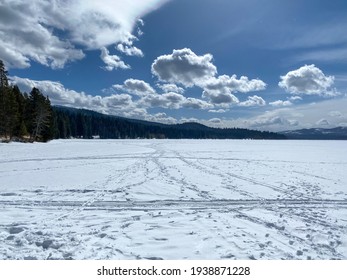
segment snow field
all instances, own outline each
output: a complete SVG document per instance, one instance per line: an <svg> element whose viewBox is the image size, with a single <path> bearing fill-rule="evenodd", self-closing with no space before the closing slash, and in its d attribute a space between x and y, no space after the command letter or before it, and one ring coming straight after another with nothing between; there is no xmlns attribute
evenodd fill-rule
<svg viewBox="0 0 347 280"><path fill-rule="evenodd" d="M0 143L0 259L347 259L347 141L265 141L231 140L58 140L43 144Z"/></svg>

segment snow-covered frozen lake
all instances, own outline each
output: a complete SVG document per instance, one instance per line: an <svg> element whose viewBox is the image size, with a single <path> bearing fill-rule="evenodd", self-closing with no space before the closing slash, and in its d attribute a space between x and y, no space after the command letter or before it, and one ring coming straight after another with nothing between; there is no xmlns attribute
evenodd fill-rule
<svg viewBox="0 0 347 280"><path fill-rule="evenodd" d="M347 141L266 141L232 140L57 140L44 144L0 144L0 259L347 259Z"/></svg>

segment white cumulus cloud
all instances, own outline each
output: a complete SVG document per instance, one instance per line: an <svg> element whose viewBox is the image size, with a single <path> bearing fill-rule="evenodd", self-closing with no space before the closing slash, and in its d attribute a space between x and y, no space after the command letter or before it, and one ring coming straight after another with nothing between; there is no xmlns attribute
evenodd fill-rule
<svg viewBox="0 0 347 280"><path fill-rule="evenodd" d="M214 113L219 113L220 114L228 112L229 110L222 109L214 110L216 109L212 109L207 112Z"/></svg>
<svg viewBox="0 0 347 280"><path fill-rule="evenodd" d="M123 90L132 94L139 95L137 96L151 95L156 93L154 89L146 82L142 80L134 79L131 78L124 81L123 85L113 85L113 87L114 89Z"/></svg>
<svg viewBox="0 0 347 280"><path fill-rule="evenodd" d="M68 62L82 59L84 55L83 50L96 50L113 45L124 44L124 53L140 55L141 51L131 45L136 38L132 33L138 24L142 25L143 21L138 21L141 17L158 8L169 0L132 0L126 1L104 0L97 1L91 0L33 0L29 1L23 0L1 0L0 5L0 56L9 67L21 68L30 67L30 60L54 68L62 68Z"/></svg>
<svg viewBox="0 0 347 280"><path fill-rule="evenodd" d="M106 101L105 104L106 105L113 108L119 108L117 109L123 108L132 104L132 99L130 95L126 94L113 94L110 96L108 96L103 99Z"/></svg>
<svg viewBox="0 0 347 280"><path fill-rule="evenodd" d="M228 107L229 106L232 104L237 104L239 103L239 99L234 95L229 91L231 90L224 90L224 89L220 91L218 90L204 90L202 96L207 99L213 104L220 106Z"/></svg>
<svg viewBox="0 0 347 280"><path fill-rule="evenodd" d="M79 92L66 88L59 82L46 80L40 81L14 76L10 77L11 84L16 84L24 92L30 92L33 87L40 89L43 94L49 96L53 105L58 105L70 107L88 109L107 114L123 116L123 117L136 118L145 120L156 121L164 123L177 123L176 119L166 115L166 113L160 113L152 115L146 110L151 108L178 109L183 108L200 109L210 109L214 106L203 100L192 98L187 98L180 94L173 92L169 92L161 94L156 93L148 84L140 80L130 79L125 81L121 88L128 87L128 91L146 92L147 94L134 96L127 93L117 93L114 91L106 96L94 96L84 92ZM154 91L150 93L147 92L152 90Z"/></svg>
<svg viewBox="0 0 347 280"><path fill-rule="evenodd" d="M259 106L265 106L266 104L265 100L263 98L256 95L252 96L249 96L247 100L238 104L240 106L246 107Z"/></svg>
<svg viewBox="0 0 347 280"><path fill-rule="evenodd" d="M121 52L129 56L134 56L143 57L144 55L142 51L136 47L131 45L121 44L121 43L117 45L116 49Z"/></svg>
<svg viewBox="0 0 347 280"><path fill-rule="evenodd" d="M30 66L30 59L42 64L54 68L62 68L67 62L82 59L84 55L83 51L76 48L70 41L62 39L53 33L51 29L45 26L45 18L47 15L45 11L48 7L48 1L22 1L4 0L0 2L0 39L1 43L0 50L0 56L5 62L8 67L21 68L25 68Z"/></svg>
<svg viewBox="0 0 347 280"><path fill-rule="evenodd" d="M123 62L119 56L115 55L110 55L108 50L104 47L101 48L101 53L100 57L102 60L106 65L104 68L105 69L108 71L111 71L119 68L122 69L130 69L131 67Z"/></svg>
<svg viewBox="0 0 347 280"><path fill-rule="evenodd" d="M185 90L181 87L178 86L174 84L157 84L157 87L161 89L164 92L175 92L181 94L183 94Z"/></svg>
<svg viewBox="0 0 347 280"><path fill-rule="evenodd" d="M126 116L134 115L132 116L138 116L139 109L145 110L145 108L138 108L137 104L132 100L132 96L128 94L114 94L104 97L91 95L84 92L79 92L66 88L59 82L46 80L42 81L37 81L25 78L15 76L11 78L12 83L18 85L21 90L25 92L30 92L33 87L39 88L41 92L49 97L53 105L58 105L79 108L94 110L102 113Z"/></svg>
<svg viewBox="0 0 347 280"><path fill-rule="evenodd" d="M280 100L276 100L278 101L269 102L269 105L276 107L281 107L290 106L294 104L291 101L287 100L286 101Z"/></svg>
<svg viewBox="0 0 347 280"><path fill-rule="evenodd" d="M174 118L169 116L165 113L161 112L153 115L147 115L146 118L147 121L158 122L169 124L176 124L177 122L178 121Z"/></svg>
<svg viewBox="0 0 347 280"><path fill-rule="evenodd" d="M322 126L329 126L330 124L328 120L326 119L321 119L315 123L317 124L315 125Z"/></svg>
<svg viewBox="0 0 347 280"><path fill-rule="evenodd" d="M173 50L173 53L168 55L163 55L156 58L152 65L152 73L159 78L160 81L185 85L183 86L190 87L202 84L204 80L213 76L217 73L217 68L212 62L213 56L210 54L201 55L201 56L195 54L192 50L188 48L177 50Z"/></svg>
<svg viewBox="0 0 347 280"><path fill-rule="evenodd" d="M258 79L254 79L250 80L246 77L242 76L239 80L236 75L230 76L226 75L222 75L217 77L212 77L209 79L205 80L203 85L204 89L203 93L203 97L208 98L212 103L217 105L219 104L228 105L240 103L239 102L238 98L233 94L239 92L246 93L254 91L258 91L266 89L266 84L262 81ZM242 106L247 106L260 105L264 100L259 97L252 97L247 101L240 104Z"/></svg>
<svg viewBox="0 0 347 280"><path fill-rule="evenodd" d="M295 101L302 100L302 97L298 96L292 96L288 99L291 101Z"/></svg>
<svg viewBox="0 0 347 280"><path fill-rule="evenodd" d="M209 79L204 81L204 87L206 90L223 91L237 92L246 93L254 91L260 91L266 89L266 83L259 79L255 79L249 80L248 77L242 76L238 79L236 75L229 76L227 75L221 75L216 78L212 77Z"/></svg>
<svg viewBox="0 0 347 280"><path fill-rule="evenodd" d="M147 95L142 98L139 102L142 106L147 107L157 107L173 109L177 109L181 108L181 104L185 99L186 98L181 95L176 93L167 93L163 94L157 94Z"/></svg>
<svg viewBox="0 0 347 280"><path fill-rule="evenodd" d="M188 97L190 98L186 98L182 103L182 107L186 108L195 109L200 109L204 110L209 109L214 107L213 105L203 100L198 99Z"/></svg>
<svg viewBox="0 0 347 280"><path fill-rule="evenodd" d="M328 115L332 117L342 117L343 116L341 112L339 111L330 111Z"/></svg>
<svg viewBox="0 0 347 280"><path fill-rule="evenodd" d="M209 120L208 121L215 124L219 124L223 121L221 119L217 118L213 118Z"/></svg>
<svg viewBox="0 0 347 280"><path fill-rule="evenodd" d="M226 75L217 76L217 68L213 63L213 56L210 54L198 55L188 48L173 50L172 54L159 56L152 64L152 74L157 77L160 81L172 84L177 86L177 84L187 87L197 86L203 89L202 97L206 99L214 105L226 107L240 102L234 94L237 93L246 93L260 91L266 89L266 83L259 79L250 79L246 76L242 76L239 78L235 75L230 76Z"/></svg>
<svg viewBox="0 0 347 280"><path fill-rule="evenodd" d="M335 89L331 88L334 84L334 76L327 76L318 68L313 64L311 65L306 65L296 70L288 72L285 76L281 76L281 80L278 85L282 88L287 92L293 94L315 95L328 96L334 96L337 94Z"/></svg>

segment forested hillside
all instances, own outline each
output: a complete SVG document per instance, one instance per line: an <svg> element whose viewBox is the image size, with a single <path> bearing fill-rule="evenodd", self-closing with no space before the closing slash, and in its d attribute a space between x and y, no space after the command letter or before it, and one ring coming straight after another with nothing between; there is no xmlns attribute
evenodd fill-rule
<svg viewBox="0 0 347 280"><path fill-rule="evenodd" d="M316 128L304 129L289 131L287 131L281 132L289 139L314 140L347 140L347 127L337 127L333 128Z"/></svg>
<svg viewBox="0 0 347 280"><path fill-rule="evenodd" d="M61 107L54 107L53 110L55 116L56 130L55 138L90 138L97 136L103 139L148 138L160 138L179 139L183 138L190 139L279 139L285 139L285 136L275 133L244 129L235 128L227 129L221 129L208 127L197 123L188 123L169 125L151 122L130 119L100 114L96 112L87 110Z"/></svg>

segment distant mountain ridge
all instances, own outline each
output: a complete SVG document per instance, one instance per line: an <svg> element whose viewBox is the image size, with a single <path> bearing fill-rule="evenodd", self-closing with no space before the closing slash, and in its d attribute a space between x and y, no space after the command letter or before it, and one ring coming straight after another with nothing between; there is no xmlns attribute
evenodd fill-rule
<svg viewBox="0 0 347 280"><path fill-rule="evenodd" d="M303 129L290 131L286 131L280 132L280 133L285 135L288 139L319 140L347 140L347 127L338 127L334 128L317 128Z"/></svg>
<svg viewBox="0 0 347 280"><path fill-rule="evenodd" d="M55 116L55 138L85 138L90 139L94 136L98 136L103 139L115 139L156 138L179 139L286 139L286 137L278 133L253 130L237 128L213 128L197 123L191 122L179 124L165 124L102 114L94 111L89 110L55 106L53 109Z"/></svg>

